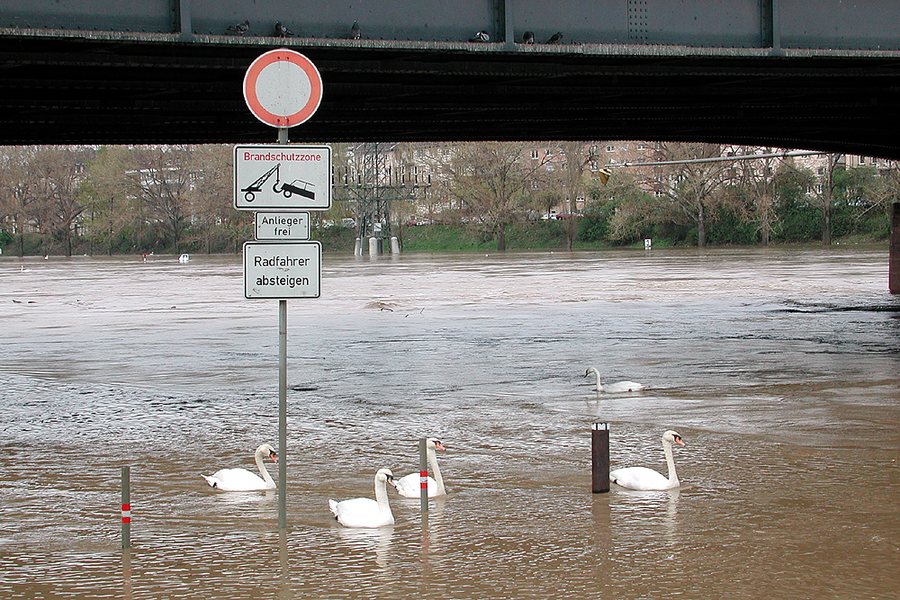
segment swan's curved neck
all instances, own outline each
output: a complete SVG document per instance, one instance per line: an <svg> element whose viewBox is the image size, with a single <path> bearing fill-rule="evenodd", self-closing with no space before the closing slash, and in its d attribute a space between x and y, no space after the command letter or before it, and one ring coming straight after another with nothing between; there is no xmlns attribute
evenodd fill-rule
<svg viewBox="0 0 900 600"><path fill-rule="evenodd" d="M261 476L267 485L274 488L276 485L273 479L265 467L264 462L264 452L258 450L255 456L255 461L259 470Z"/></svg>
<svg viewBox="0 0 900 600"><path fill-rule="evenodd" d="M437 485L439 495L446 494L444 484L437 460L436 452L434 448L429 447L427 453L427 459L428 465L432 472Z"/></svg>
<svg viewBox="0 0 900 600"><path fill-rule="evenodd" d="M668 470L668 482L674 487L679 486L679 481L677 477L674 461L671 443L665 440L662 442Z"/></svg>
<svg viewBox="0 0 900 600"><path fill-rule="evenodd" d="M386 488L386 481L380 480L376 477L375 482L375 498L378 504L380 510L384 511L385 510L390 511L388 496Z"/></svg>
<svg viewBox="0 0 900 600"><path fill-rule="evenodd" d="M603 388L601 378L599 371L595 368L591 367L589 370L595 375L596 379L596 387L597 391L603 391Z"/></svg>

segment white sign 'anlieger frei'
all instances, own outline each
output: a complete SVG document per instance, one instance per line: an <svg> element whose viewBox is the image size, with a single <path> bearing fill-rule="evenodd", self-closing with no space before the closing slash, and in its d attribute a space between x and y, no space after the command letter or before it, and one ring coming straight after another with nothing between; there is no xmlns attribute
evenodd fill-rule
<svg viewBox="0 0 900 600"><path fill-rule="evenodd" d="M259 298L268 299L318 298L320 294L321 268L321 245L317 240L308 242L268 243L245 242L243 247L244 263L244 298L253 299Z"/></svg>
<svg viewBox="0 0 900 600"><path fill-rule="evenodd" d="M256 240L308 240L310 235L309 212L258 212L255 214Z"/></svg>
<svg viewBox="0 0 900 600"><path fill-rule="evenodd" d="M328 210L332 205L331 173L332 167L331 148L327 146L299 146L278 144L274 145L238 145L234 147L234 207L240 210L276 209L283 210Z"/></svg>

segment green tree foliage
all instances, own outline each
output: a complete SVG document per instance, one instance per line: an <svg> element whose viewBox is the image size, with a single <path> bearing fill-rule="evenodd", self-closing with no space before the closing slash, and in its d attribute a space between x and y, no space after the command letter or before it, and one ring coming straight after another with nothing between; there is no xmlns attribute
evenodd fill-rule
<svg viewBox="0 0 900 600"><path fill-rule="evenodd" d="M589 200L580 229L585 241L598 241L605 240L613 244L630 244L651 236L665 209L665 205L656 198L639 187L635 173L622 170L614 172L605 186L596 182L590 186L588 192Z"/></svg>
<svg viewBox="0 0 900 600"><path fill-rule="evenodd" d="M621 168L613 165L611 177L604 184L584 170L587 145L540 145L497 143L484 144L390 145L395 166L416 164L431 175L425 192L392 202L390 231L402 237L405 250L469 250L589 247L641 244L643 238L654 238L654 247L670 244L746 244L824 242L827 236L885 239L890 233L891 207L900 192L900 177L895 163L869 162L847 168L842 156L828 155L818 160L818 172L798 166L796 158L776 157L698 162L698 158L719 156L723 150L702 145L653 144L636 162L685 160L687 164ZM5 254L162 252L239 252L243 241L253 238L252 212L233 209L231 147L211 146L11 147L0 149L0 242ZM335 145L335 207L327 213L313 212L313 238L350 253L356 231L340 227L340 218L358 217L365 186L352 191L340 185L340 177L358 170L348 146ZM587 187L583 217L554 221L540 218L552 210L569 213L582 185ZM727 151L747 155L771 149L731 149Z"/></svg>
<svg viewBox="0 0 900 600"><path fill-rule="evenodd" d="M879 237L886 238L890 235L890 218L889 213L890 201L896 198L896 188L889 172L881 176L873 166L864 166L837 172L835 176L835 202L833 226L834 236L863 235L871 232ZM895 170L893 180L897 179Z"/></svg>
<svg viewBox="0 0 900 600"><path fill-rule="evenodd" d="M775 202L780 219L775 228L776 239L789 242L807 242L820 239L822 228L822 213L810 196L810 190L815 186L815 174L807 169L798 169L790 164L784 164L776 171L774 184L775 194Z"/></svg>
<svg viewBox="0 0 900 600"><path fill-rule="evenodd" d="M115 253L128 252L135 243L128 239L126 233L132 229L129 225L133 207L124 185L124 173L129 167L130 155L127 148L120 146L106 146L99 149L94 158L87 166L86 177L81 186L81 201L85 207L84 236L89 245L89 253L94 254L95 248L108 255Z"/></svg>
<svg viewBox="0 0 900 600"><path fill-rule="evenodd" d="M758 243L758 226L754 221L746 218L744 214L733 206L724 205L718 207L707 231L707 243L714 245L752 245Z"/></svg>

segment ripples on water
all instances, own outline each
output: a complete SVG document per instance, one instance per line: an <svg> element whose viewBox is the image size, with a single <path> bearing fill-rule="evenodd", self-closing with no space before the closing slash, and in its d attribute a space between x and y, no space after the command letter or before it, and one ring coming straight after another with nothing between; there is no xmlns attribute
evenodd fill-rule
<svg viewBox="0 0 900 600"><path fill-rule="evenodd" d="M0 323L8 335L1 351L0 595L42 597L367 597L382 596L536 598L562 597L891 597L900 565L897 461L900 304L886 293L885 252L652 252L566 255L449 256L362 260L325 256L321 300L289 302L289 533L278 534L276 493L217 494L198 476L226 466L252 467L252 451L261 441L277 442L277 302L243 300L238 259L196 257L192 262L85 259L18 262L0 261ZM419 502L391 495L397 526L377 531L342 530L331 518L326 500L371 495L374 470L389 465L399 477L418 469L416 439L437 434L450 448L439 458L451 495L433 502L427 531L419 526ZM613 466L644 465L665 471L659 437L665 428L677 428L688 444L674 452L682 490L590 495L590 422L610 421ZM119 478L122 465L132 465L134 549L124 557L119 549ZM598 399L583 371L593 364L609 379L632 379L653 385L641 396Z"/></svg>

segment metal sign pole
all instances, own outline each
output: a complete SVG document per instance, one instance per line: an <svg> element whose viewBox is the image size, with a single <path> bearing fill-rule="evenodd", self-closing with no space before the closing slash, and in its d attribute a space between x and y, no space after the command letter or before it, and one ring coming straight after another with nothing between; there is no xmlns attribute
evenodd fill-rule
<svg viewBox="0 0 900 600"><path fill-rule="evenodd" d="M245 102L253 115L267 125L278 128L278 145L287 145L289 141L289 128L306 122L319 108L323 90L321 75L313 63L303 55L285 47L263 53L252 62L244 76L243 89ZM279 528L283 533L287 526L286 504L287 486L287 299L298 297L318 297L318 278L314 296L287 294L279 282L284 276L273 277L263 274L257 277L257 287L268 288L271 294L261 293L256 289L251 293L247 281L247 250L259 247L245 242L244 251L245 298L279 298L279 425L278 514ZM279 175L284 167L282 161L278 160L254 182L242 188L237 169L240 158L246 155L251 162L255 154L248 149L239 153L235 146L235 209L251 210L262 205L246 206L238 202L251 203L258 194L263 195L263 185L272 175L276 175L276 184L269 195L281 193L287 199L293 194L309 199L316 199L316 190L310 189L316 183L298 179L277 188ZM292 153L289 160L321 162L324 155L327 159L327 169L321 186L326 193L323 204L318 208L329 209L331 204L331 159L330 148L318 148L316 152L310 152L296 159ZM290 203L274 206L295 209L304 207ZM280 235L287 236L290 227L280 227ZM310 277L303 277L304 287L308 286ZM321 245L314 243L317 253L321 253Z"/></svg>
<svg viewBox="0 0 900 600"><path fill-rule="evenodd" d="M279 448L278 499L278 513L279 529L283 530L287 528L286 503L287 489L286 491L287 449L286 435L287 425L287 404L286 399L287 377L287 301L282 298L279 302ZM278 144L288 144L288 128L278 128Z"/></svg>

